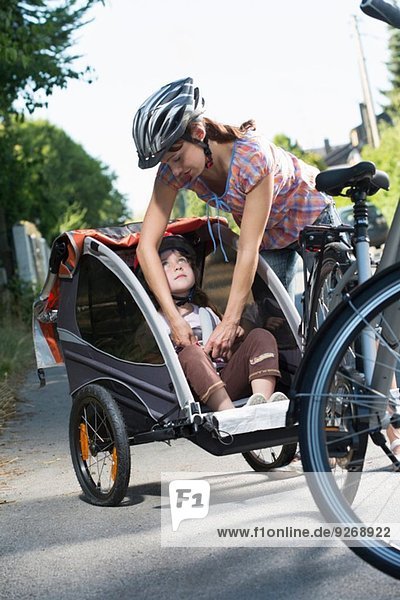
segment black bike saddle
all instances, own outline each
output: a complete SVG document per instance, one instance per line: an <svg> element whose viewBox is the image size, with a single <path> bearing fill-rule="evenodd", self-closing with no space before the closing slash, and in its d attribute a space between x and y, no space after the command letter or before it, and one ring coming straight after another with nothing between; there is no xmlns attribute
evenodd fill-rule
<svg viewBox="0 0 400 600"><path fill-rule="evenodd" d="M367 161L362 161L352 166L328 169L318 174L316 178L316 190L327 193L333 196L339 195L346 188L356 188L365 191L367 196L373 195L380 189L388 190L390 185L389 177L385 172L377 170L374 163Z"/></svg>

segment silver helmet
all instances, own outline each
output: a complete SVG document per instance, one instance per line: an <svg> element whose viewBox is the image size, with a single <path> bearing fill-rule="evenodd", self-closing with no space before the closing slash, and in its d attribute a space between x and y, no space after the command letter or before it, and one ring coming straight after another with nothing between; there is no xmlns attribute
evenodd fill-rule
<svg viewBox="0 0 400 600"><path fill-rule="evenodd" d="M201 96L199 88L194 86L192 78L188 77L168 84L153 94L140 106L134 118L132 132L139 158L139 167L143 169L150 168L158 164L165 153L185 132L188 124L204 112L205 108L204 100Z"/></svg>

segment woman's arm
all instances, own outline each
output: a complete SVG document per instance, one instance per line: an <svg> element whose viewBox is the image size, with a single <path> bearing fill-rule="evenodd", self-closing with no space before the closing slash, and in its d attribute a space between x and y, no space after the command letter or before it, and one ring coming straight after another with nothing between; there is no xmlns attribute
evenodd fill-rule
<svg viewBox="0 0 400 600"><path fill-rule="evenodd" d="M168 223L176 197L176 192L170 187L160 182L156 181L151 199L144 218L137 251L137 257L147 283L157 299L158 303L170 326L172 339L177 346L185 346L196 342L196 338L187 322L180 315L172 298L170 290L158 252L159 245Z"/></svg>
<svg viewBox="0 0 400 600"><path fill-rule="evenodd" d="M216 328L206 344L205 350L214 357L229 358L232 345L236 337L242 313L253 283L258 263L259 250L269 215L272 201L274 179L272 174L266 177L247 195L241 225L236 263L233 275L232 284L226 309L222 321Z"/></svg>

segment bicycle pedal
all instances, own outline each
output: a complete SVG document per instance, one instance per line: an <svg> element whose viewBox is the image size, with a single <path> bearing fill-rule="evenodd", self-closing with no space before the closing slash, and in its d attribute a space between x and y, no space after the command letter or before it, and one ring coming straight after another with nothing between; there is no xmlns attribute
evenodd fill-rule
<svg viewBox="0 0 400 600"><path fill-rule="evenodd" d="M327 443L329 446L329 458L343 458L347 456L349 449L348 440L346 434L346 439L343 439L343 434L349 433L343 427L335 426L325 426L324 429L327 435Z"/></svg>
<svg viewBox="0 0 400 600"><path fill-rule="evenodd" d="M331 425L333 426L326 426L324 427L324 431L328 433L341 435L344 433L348 433L348 429L343 426L337 426Z"/></svg>
<svg viewBox="0 0 400 600"><path fill-rule="evenodd" d="M328 454L330 459L331 458L342 459L347 457L349 452L348 451L347 447L346 449L340 450L335 450L331 451L331 449Z"/></svg>

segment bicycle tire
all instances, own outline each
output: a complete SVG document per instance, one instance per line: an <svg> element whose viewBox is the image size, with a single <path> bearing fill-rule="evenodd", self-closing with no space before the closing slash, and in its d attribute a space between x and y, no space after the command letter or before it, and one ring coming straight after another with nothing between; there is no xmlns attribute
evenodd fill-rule
<svg viewBox="0 0 400 600"><path fill-rule="evenodd" d="M400 296L399 263L375 276L355 290L327 319L313 340L305 355L295 386L300 408L299 440L303 466L311 492L323 516L331 523L350 524L364 524L366 514L370 523L393 522L392 514L397 514L396 495L400 474L393 469L385 454L372 444L365 445L366 462L361 455L364 470L356 472L356 500L351 507L345 495L339 488L330 468L329 459L341 447L349 447L358 435L344 431L335 439L327 426L330 406L339 399L342 405L347 404L356 409L346 423L348 430L352 427L362 437L377 432L376 422L372 425L369 400L377 398L376 391L362 382L355 380L354 387L358 390L349 397L338 398L339 394L334 388L335 378L355 346L362 330L374 333L376 345L386 345L391 357L395 351L395 358L399 360L400 335L393 330L398 345L387 344L383 334L386 326L385 313L390 308L400 311ZM400 541L396 540L388 542L367 539L345 542L357 555L378 569L400 580ZM393 366L389 366L386 375L387 381L392 382ZM378 482L379 494L368 492L371 486ZM386 405L386 397L381 401ZM358 451L362 455L362 446Z"/></svg>
<svg viewBox="0 0 400 600"><path fill-rule="evenodd" d="M334 300L333 294L336 286L350 265L350 260L348 254L348 250L342 248L340 244L329 244L324 251L319 278L314 282L311 296L312 300L310 314L310 321L307 332L308 344L316 333L329 314L335 306L334 302L338 300Z"/></svg>
<svg viewBox="0 0 400 600"><path fill-rule="evenodd" d="M71 455L74 469L83 492L87 500L92 504L100 506L117 506L124 499L129 483L131 465L130 460L130 448L124 420L116 402L108 391L99 385L88 385L81 389L74 398L70 416L69 435Z"/></svg>
<svg viewBox="0 0 400 600"><path fill-rule="evenodd" d="M245 452L242 455L245 460L252 468L255 472L265 472L288 465L295 457L297 449L297 443L275 447L265 448L263 449Z"/></svg>

